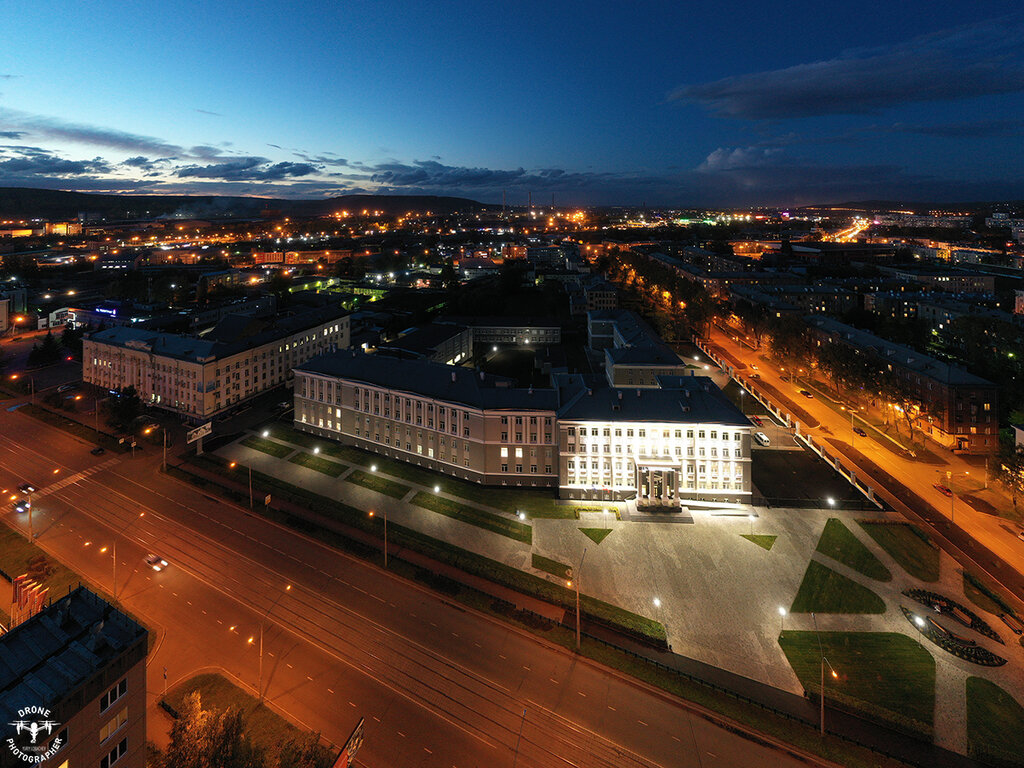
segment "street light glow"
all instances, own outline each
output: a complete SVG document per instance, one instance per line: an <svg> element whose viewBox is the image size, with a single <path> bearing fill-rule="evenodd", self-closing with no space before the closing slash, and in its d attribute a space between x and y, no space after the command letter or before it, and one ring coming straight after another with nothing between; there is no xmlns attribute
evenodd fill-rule
<svg viewBox="0 0 1024 768"><path fill-rule="evenodd" d="M788 614L785 608L781 606L780 605L778 609L780 616L784 617Z"/></svg>
<svg viewBox="0 0 1024 768"><path fill-rule="evenodd" d="M653 603L656 608L660 608L661 607L661 603L660 598L656 597L654 598L653 599Z"/></svg>

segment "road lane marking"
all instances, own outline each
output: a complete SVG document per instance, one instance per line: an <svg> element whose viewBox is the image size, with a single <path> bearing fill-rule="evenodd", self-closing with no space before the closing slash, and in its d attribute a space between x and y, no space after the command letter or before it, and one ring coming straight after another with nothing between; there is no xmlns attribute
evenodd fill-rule
<svg viewBox="0 0 1024 768"><path fill-rule="evenodd" d="M332 694L336 693L335 692L333 689L329 688L327 688L327 691Z"/></svg>

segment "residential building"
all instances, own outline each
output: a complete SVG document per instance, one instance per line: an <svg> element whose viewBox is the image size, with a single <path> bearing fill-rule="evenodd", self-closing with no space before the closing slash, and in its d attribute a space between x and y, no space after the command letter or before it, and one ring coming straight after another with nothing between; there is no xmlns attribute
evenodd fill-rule
<svg viewBox="0 0 1024 768"><path fill-rule="evenodd" d="M5 729L4 745L0 752L0 766L7 768L33 762L61 768L143 768L146 764L146 660L148 649L148 632L144 627L89 590L81 586L0 637L0 721ZM53 723L41 731L15 730L16 722Z"/></svg>
<svg viewBox="0 0 1024 768"><path fill-rule="evenodd" d="M817 339L817 345L839 343L854 352L867 355L882 369L896 374L912 395L915 419L924 433L943 446L957 452L976 454L992 453L998 449L998 390L995 384L962 369L843 323L819 316L807 316L805 320ZM898 403L880 403L883 407L895 409ZM892 418L904 418L895 411Z"/></svg>
<svg viewBox="0 0 1024 768"><path fill-rule="evenodd" d="M201 422L218 415L267 390L291 382L293 368L320 354L348 347L350 336L349 316L346 312L335 307L324 307L266 319L229 314L204 336L172 334L131 327L117 327L89 334L83 341L83 382L112 391L132 385L145 404L170 411L191 422Z"/></svg>

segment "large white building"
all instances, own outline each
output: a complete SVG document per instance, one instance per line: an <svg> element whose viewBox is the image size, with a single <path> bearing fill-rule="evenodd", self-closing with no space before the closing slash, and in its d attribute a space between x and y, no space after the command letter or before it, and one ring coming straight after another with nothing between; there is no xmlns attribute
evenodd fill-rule
<svg viewBox="0 0 1024 768"><path fill-rule="evenodd" d="M490 485L557 487L562 497L610 500L636 499L639 506L678 506L697 501L749 501L751 493L750 468L750 422L708 378L687 376L662 376L656 388L613 388L602 376L556 375L552 388L518 389L509 380L423 360L398 360L384 356L340 352L314 359L296 369L294 420L298 429L470 481Z"/></svg>
<svg viewBox="0 0 1024 768"><path fill-rule="evenodd" d="M145 404L173 412L192 422L204 421L268 390L291 381L293 368L320 354L348 347L350 336L349 316L342 309L326 307L264 320L246 316L228 316L204 337L166 333L131 327L116 327L91 334L83 340L83 381L111 391L133 386Z"/></svg>

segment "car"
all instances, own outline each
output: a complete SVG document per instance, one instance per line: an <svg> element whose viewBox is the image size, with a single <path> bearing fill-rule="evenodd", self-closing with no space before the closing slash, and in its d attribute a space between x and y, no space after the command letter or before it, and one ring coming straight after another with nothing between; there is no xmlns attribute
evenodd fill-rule
<svg viewBox="0 0 1024 768"><path fill-rule="evenodd" d="M20 499L14 502L14 511L20 514L27 513L31 507L31 505L29 501L25 499Z"/></svg>
<svg viewBox="0 0 1024 768"><path fill-rule="evenodd" d="M1024 531L1020 531L1017 535L1017 538L1023 541L1024 541Z"/></svg>
<svg viewBox="0 0 1024 768"><path fill-rule="evenodd" d="M858 427L854 427L853 432L857 435L862 437L866 437L868 435L867 434L863 429Z"/></svg>
<svg viewBox="0 0 1024 768"><path fill-rule="evenodd" d="M756 373L752 374L751 374L750 378L756 380L761 378L760 374Z"/></svg>
<svg viewBox="0 0 1024 768"><path fill-rule="evenodd" d="M949 497L953 497L953 491L949 488L943 485L939 484L934 484L933 487L944 496Z"/></svg>
<svg viewBox="0 0 1024 768"><path fill-rule="evenodd" d="M36 488L30 483L25 482L18 485L18 489L24 493L31 493L36 491Z"/></svg>
<svg viewBox="0 0 1024 768"><path fill-rule="evenodd" d="M761 431L754 433L753 437L756 442L762 446L766 447L770 446L770 440L766 434Z"/></svg>
<svg viewBox="0 0 1024 768"><path fill-rule="evenodd" d="M145 562L156 571L161 571L168 567L168 562L158 555L150 553L145 558Z"/></svg>
<svg viewBox="0 0 1024 768"><path fill-rule="evenodd" d="M97 446L90 450L90 454L98 456L105 453L105 449L101 446Z"/></svg>
<svg viewBox="0 0 1024 768"><path fill-rule="evenodd" d="M747 417L756 425L760 427L763 426L763 421L758 417L752 415Z"/></svg>
<svg viewBox="0 0 1024 768"><path fill-rule="evenodd" d="M810 399L813 399L813 394L808 391L809 390L804 389L800 390L800 394Z"/></svg>
<svg viewBox="0 0 1024 768"><path fill-rule="evenodd" d="M758 366L755 364L751 364L751 366L750 366L752 370L758 370Z"/></svg>
<svg viewBox="0 0 1024 768"><path fill-rule="evenodd" d="M61 393L79 389L81 385L78 383L68 383L58 387L57 392Z"/></svg>

